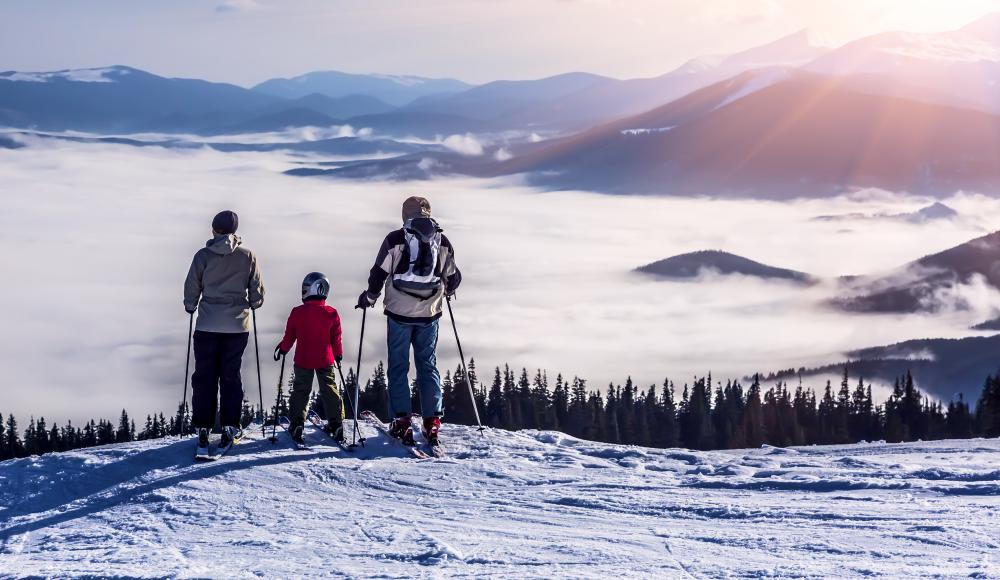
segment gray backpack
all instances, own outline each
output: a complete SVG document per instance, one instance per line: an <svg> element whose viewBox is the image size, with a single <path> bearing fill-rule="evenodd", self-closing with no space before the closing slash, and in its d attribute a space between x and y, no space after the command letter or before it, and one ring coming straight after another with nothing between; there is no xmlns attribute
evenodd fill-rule
<svg viewBox="0 0 1000 580"><path fill-rule="evenodd" d="M406 294L424 300L434 296L443 285L439 261L443 231L433 218L417 217L406 221L403 228L404 236L403 252L392 278L393 287Z"/></svg>

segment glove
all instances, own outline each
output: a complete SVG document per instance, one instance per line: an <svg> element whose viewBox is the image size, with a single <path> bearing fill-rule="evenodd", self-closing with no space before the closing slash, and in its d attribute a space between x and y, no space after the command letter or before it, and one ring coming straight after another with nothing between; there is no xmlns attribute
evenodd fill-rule
<svg viewBox="0 0 1000 580"><path fill-rule="evenodd" d="M343 359L343 356L335 356L335 361L337 366L340 367Z"/></svg>
<svg viewBox="0 0 1000 580"><path fill-rule="evenodd" d="M275 349L274 352L274 360L278 362L281 358L281 357L286 355L287 351L281 349L280 343Z"/></svg>
<svg viewBox="0 0 1000 580"><path fill-rule="evenodd" d="M195 313L197 309L189 309L185 308L185 312L189 314L190 315Z"/></svg>
<svg viewBox="0 0 1000 580"><path fill-rule="evenodd" d="M446 288L445 291L445 296L446 300L451 300L455 298L456 296L456 292L457 291Z"/></svg>
<svg viewBox="0 0 1000 580"><path fill-rule="evenodd" d="M361 308L359 309L369 308L375 305L375 301L371 297L368 291L363 291L358 298L358 302L355 308Z"/></svg>

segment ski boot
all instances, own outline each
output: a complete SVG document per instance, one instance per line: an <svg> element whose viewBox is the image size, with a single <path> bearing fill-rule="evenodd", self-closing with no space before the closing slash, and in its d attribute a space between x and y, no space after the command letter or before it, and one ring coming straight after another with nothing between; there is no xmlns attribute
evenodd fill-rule
<svg viewBox="0 0 1000 580"><path fill-rule="evenodd" d="M237 427L228 426L222 428L220 444L220 448L226 448L230 446L234 443L236 436L239 431Z"/></svg>
<svg viewBox="0 0 1000 580"><path fill-rule="evenodd" d="M299 445L305 445L304 434L304 427L301 425L296 425L290 429L291 436L294 442Z"/></svg>
<svg viewBox="0 0 1000 580"><path fill-rule="evenodd" d="M440 417L435 416L433 417L425 417L423 420L423 426L422 433L429 445L434 446L438 445L439 442L438 437L441 424Z"/></svg>
<svg viewBox="0 0 1000 580"><path fill-rule="evenodd" d="M328 422L324 428L324 431L332 437L336 441L339 443L345 443L345 438L342 423L338 424L330 423Z"/></svg>
<svg viewBox="0 0 1000 580"><path fill-rule="evenodd" d="M205 428L199 428L197 432L198 434L198 444L196 453L196 457L203 458L209 458L210 455L209 450L209 430Z"/></svg>
<svg viewBox="0 0 1000 580"><path fill-rule="evenodd" d="M389 432L391 436L401 441L404 445L413 446L416 444L413 434L411 419L409 415L398 417L391 422L389 428Z"/></svg>

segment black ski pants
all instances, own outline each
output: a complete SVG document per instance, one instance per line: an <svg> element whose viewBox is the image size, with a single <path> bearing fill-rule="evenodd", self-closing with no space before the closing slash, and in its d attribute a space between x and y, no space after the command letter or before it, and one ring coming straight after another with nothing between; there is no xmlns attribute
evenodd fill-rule
<svg viewBox="0 0 1000 580"><path fill-rule="evenodd" d="M212 428L215 424L217 409L221 426L238 426L240 422L244 393L240 373L243 354L248 343L249 333L223 333L195 331L193 341L195 360L195 370L192 378L193 400L193 427L198 428Z"/></svg>

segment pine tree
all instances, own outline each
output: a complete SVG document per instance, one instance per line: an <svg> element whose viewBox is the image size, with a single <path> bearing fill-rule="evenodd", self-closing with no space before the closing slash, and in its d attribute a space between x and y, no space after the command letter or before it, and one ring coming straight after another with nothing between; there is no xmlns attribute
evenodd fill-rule
<svg viewBox="0 0 1000 580"><path fill-rule="evenodd" d="M48 439L48 452L60 452L65 450L63 446L64 444L61 431L57 425L54 424L49 430Z"/></svg>
<svg viewBox="0 0 1000 580"><path fill-rule="evenodd" d="M526 369L522 367L522 371L517 383L516 398L519 413L520 423L520 428L531 429L537 428L531 396L531 384Z"/></svg>
<svg viewBox="0 0 1000 580"><path fill-rule="evenodd" d="M660 410L654 431L655 445L666 448L677 447L679 440L679 429L677 419L677 406L674 399L674 385L666 378L663 384L663 391L660 404Z"/></svg>
<svg viewBox="0 0 1000 580"><path fill-rule="evenodd" d="M747 393L746 404L743 415L742 426L742 430L745 442L747 447L758 448L764 444L766 435L764 429L764 419L759 380L755 376L755 381L751 385Z"/></svg>
<svg viewBox="0 0 1000 580"><path fill-rule="evenodd" d="M556 430L567 431L569 424L569 413L570 395L569 386L560 372L557 376L552 398L553 420L554 424L552 428Z"/></svg>
<svg viewBox="0 0 1000 580"><path fill-rule="evenodd" d="M23 457L24 450L20 435L17 431L17 421L12 413L7 416L7 439L6 443L7 455L9 457Z"/></svg>
<svg viewBox="0 0 1000 580"><path fill-rule="evenodd" d="M958 401L953 401L948 404L947 419L947 427L948 437L961 439L973 437L973 418L968 403L964 400L964 396L960 393L958 397Z"/></svg>
<svg viewBox="0 0 1000 580"><path fill-rule="evenodd" d="M552 429L555 421L551 415L552 407L552 402L547 380L547 375L540 370L538 370L532 382L530 397L531 404L530 406L535 426L539 429Z"/></svg>
<svg viewBox="0 0 1000 580"><path fill-rule="evenodd" d="M1000 374L995 377L987 377L977 405L975 421L978 433L987 437L995 437L1000 436Z"/></svg>
<svg viewBox="0 0 1000 580"><path fill-rule="evenodd" d="M588 404L588 398L586 390L586 381L578 377L574 377L570 393L569 411L568 414L569 425L567 431L570 434L577 437L584 437L585 430L591 420Z"/></svg>
<svg viewBox="0 0 1000 580"><path fill-rule="evenodd" d="M850 443L850 421L852 413L848 368L846 365L843 371L843 376L837 396L832 416L831 429L831 442L841 444Z"/></svg>
<svg viewBox="0 0 1000 580"><path fill-rule="evenodd" d="M362 410L372 410L384 423L389 420L388 410L389 406L388 401L388 388L385 368L383 362L379 361L374 370L371 380L367 381L361 397L359 405L359 412ZM347 380L349 384L353 384L353 371L349 371Z"/></svg>
<svg viewBox="0 0 1000 580"><path fill-rule="evenodd" d="M5 455L10 458L23 457L23 446L19 435L17 422L13 414L9 414L6 425Z"/></svg>
<svg viewBox="0 0 1000 580"><path fill-rule="evenodd" d="M636 404L636 444L643 446L653 446L652 426L657 419L658 411L658 399L655 384L650 386L647 390L642 393Z"/></svg>
<svg viewBox="0 0 1000 580"><path fill-rule="evenodd" d="M687 448L702 450L711 449L714 442L714 431L710 417L711 408L708 389L708 380L701 378L694 381L691 388L689 397L683 407L680 415L681 435L682 442Z"/></svg>
<svg viewBox="0 0 1000 580"><path fill-rule="evenodd" d="M446 371L442 381L442 395L443 405L448 415L448 419L450 423L461 424L468 424L467 419L464 415L463 410L459 408L456 396L456 391L450 371ZM456 376L460 375L461 371L460 369L456 372Z"/></svg>
<svg viewBox="0 0 1000 580"><path fill-rule="evenodd" d="M487 395L484 386L479 382L476 367L475 358L469 360L468 371L468 381L474 395L476 408L481 413L485 410L487 402ZM475 424L475 412L470 408L471 413L470 418L470 425Z"/></svg>
<svg viewBox="0 0 1000 580"><path fill-rule="evenodd" d="M121 413L117 430L115 434L115 441L120 443L130 441L130 424L127 412L123 409Z"/></svg>
<svg viewBox="0 0 1000 580"><path fill-rule="evenodd" d="M186 435L192 432L190 421L190 408L188 403L185 401L178 405L174 421L174 425L171 431L171 435Z"/></svg>
<svg viewBox="0 0 1000 580"><path fill-rule="evenodd" d="M599 440L617 444L622 442L622 436L619 421L618 410L620 403L620 387L616 388L613 384L609 384L607 391L603 416L597 418L604 423L605 438Z"/></svg>
<svg viewBox="0 0 1000 580"><path fill-rule="evenodd" d="M487 425L494 427L502 427L505 423L505 405L503 400L502 381L501 372L498 365L495 369L494 378L490 389L487 403L485 407L485 415L484 419Z"/></svg>
<svg viewBox="0 0 1000 580"><path fill-rule="evenodd" d="M241 407L241 411L240 424L241 428L245 428L255 421L255 411L248 399L244 396Z"/></svg>
<svg viewBox="0 0 1000 580"><path fill-rule="evenodd" d="M97 428L92 418L85 426L83 431L82 442L82 447L89 447L96 446L98 441L97 436Z"/></svg>

